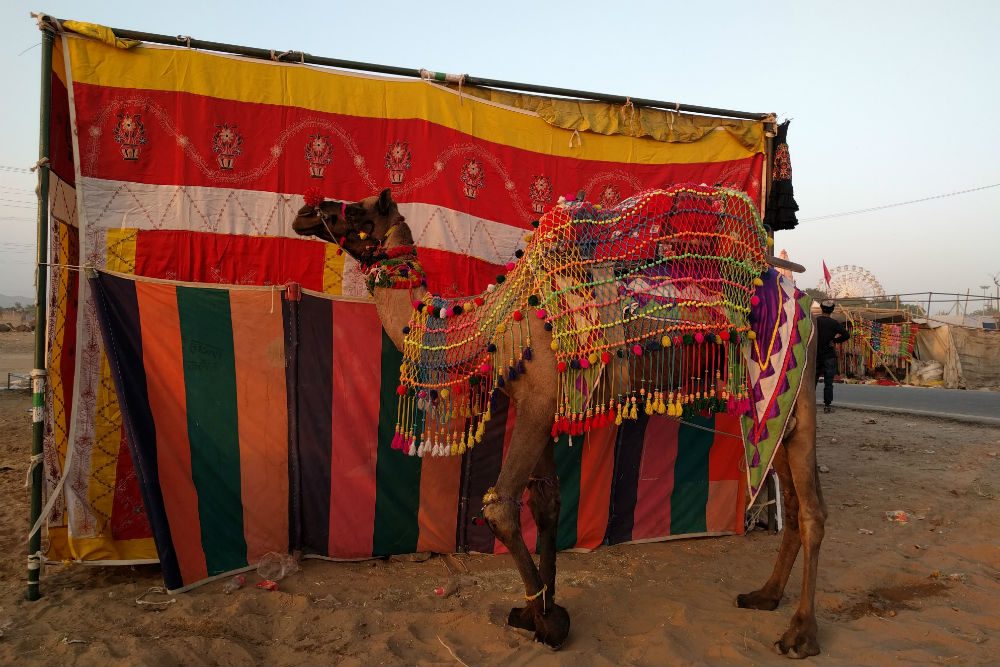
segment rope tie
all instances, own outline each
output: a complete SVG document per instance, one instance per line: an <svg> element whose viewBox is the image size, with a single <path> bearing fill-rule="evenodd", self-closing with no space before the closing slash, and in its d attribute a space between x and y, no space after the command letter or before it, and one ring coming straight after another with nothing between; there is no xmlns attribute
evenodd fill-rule
<svg viewBox="0 0 1000 667"><path fill-rule="evenodd" d="M626 118L626 109L629 113L628 117L629 127L629 132L634 135L635 129L635 116L636 112L635 107L630 97L626 97L626 101L620 111L623 118Z"/></svg>
<svg viewBox="0 0 1000 667"><path fill-rule="evenodd" d="M36 20L36 23L39 30L51 30L56 33L63 33L65 31L59 19L40 12L31 12L30 16Z"/></svg>
<svg viewBox="0 0 1000 667"><path fill-rule="evenodd" d="M176 602L176 598L171 598L167 600L159 601L150 601L145 599L146 596L153 593L160 594L168 594L168 591L164 587L155 586L150 588L135 599L135 603L140 606L149 606L157 608L162 608L167 606Z"/></svg>
<svg viewBox="0 0 1000 667"><path fill-rule="evenodd" d="M31 477L34 470L43 460L44 455L40 453L41 454L35 454L30 457L29 468L28 466L24 487L29 489L31 485Z"/></svg>
<svg viewBox="0 0 1000 667"><path fill-rule="evenodd" d="M45 558L43 552L39 550L38 552L27 554L27 567L28 571L38 571L40 570ZM24 583L30 586L40 586L40 581L25 580Z"/></svg>
<svg viewBox="0 0 1000 667"><path fill-rule="evenodd" d="M529 602L532 602L541 596L543 608L543 615L547 613L547 606L546 599L544 595L547 591L547 584L543 584L542 588L539 591L532 595L524 595L524 599Z"/></svg>
<svg viewBox="0 0 1000 667"><path fill-rule="evenodd" d="M49 165L50 161L48 157L42 157L32 166L28 169L33 173L37 171L41 168Z"/></svg>
<svg viewBox="0 0 1000 667"><path fill-rule="evenodd" d="M186 35L177 35L176 38L177 41L186 45L186 48L191 49L191 37Z"/></svg>
<svg viewBox="0 0 1000 667"><path fill-rule="evenodd" d="M547 584L543 584L542 588L533 595L524 595L524 599L529 602L537 599L544 594L547 590Z"/></svg>
<svg viewBox="0 0 1000 667"><path fill-rule="evenodd" d="M574 141L578 147L582 147L582 140L579 131L575 128L569 140L568 148L574 148Z"/></svg>

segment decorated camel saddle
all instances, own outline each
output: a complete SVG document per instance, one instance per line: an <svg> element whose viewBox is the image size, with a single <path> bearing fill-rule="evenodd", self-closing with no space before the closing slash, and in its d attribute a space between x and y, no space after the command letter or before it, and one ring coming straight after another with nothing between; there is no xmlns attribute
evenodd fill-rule
<svg viewBox="0 0 1000 667"><path fill-rule="evenodd" d="M551 436L580 436L590 430L637 419L640 413L684 419L696 414L733 413L741 414L751 491L754 496L779 444L798 391L812 329L808 297L766 263L768 239L755 205L742 191L687 185L642 192L611 208L580 201L562 202L543 216L504 273L480 295L455 300L429 294L417 302L405 335L399 394L399 417L393 446L412 455L460 455L480 442L491 415L494 395L525 371L535 352L528 322L539 319L551 338L545 342L554 353L558 388ZM373 281L403 278L375 275Z"/></svg>

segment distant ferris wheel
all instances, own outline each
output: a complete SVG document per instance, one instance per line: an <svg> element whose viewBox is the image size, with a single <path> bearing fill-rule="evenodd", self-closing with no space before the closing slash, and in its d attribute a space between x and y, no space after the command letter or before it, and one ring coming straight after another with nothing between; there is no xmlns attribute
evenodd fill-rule
<svg viewBox="0 0 1000 667"><path fill-rule="evenodd" d="M830 270L831 277L829 287L822 281L818 288L825 291L833 298L868 297L874 296L879 297L885 297L885 292L883 286L872 273L863 267L852 265L841 265Z"/></svg>

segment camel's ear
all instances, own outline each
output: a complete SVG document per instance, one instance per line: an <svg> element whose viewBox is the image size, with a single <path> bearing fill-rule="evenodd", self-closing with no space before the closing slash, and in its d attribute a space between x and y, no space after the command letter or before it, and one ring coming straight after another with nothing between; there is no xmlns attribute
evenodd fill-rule
<svg viewBox="0 0 1000 667"><path fill-rule="evenodd" d="M391 189L387 188L381 192L376 205L377 211L380 215L385 216L391 212L393 204Z"/></svg>

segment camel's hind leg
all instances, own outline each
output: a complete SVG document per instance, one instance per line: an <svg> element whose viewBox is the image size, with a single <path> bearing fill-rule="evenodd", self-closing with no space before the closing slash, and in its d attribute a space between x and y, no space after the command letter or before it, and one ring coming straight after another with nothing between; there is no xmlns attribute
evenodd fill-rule
<svg viewBox="0 0 1000 667"><path fill-rule="evenodd" d="M511 444L496 486L488 491L484 499L484 517L497 537L510 551L524 583L527 606L524 612L513 611L509 620L515 626L535 630L535 639L553 648L561 647L568 635L570 623L569 616L565 609L555 604L552 594L539 572L523 539L520 527L520 499L531 475L542 458L552 456L551 452L543 454L546 448L552 449L550 434L553 407L541 401L523 401L518 404L517 420L512 435ZM555 576L554 549L550 575L553 581Z"/></svg>
<svg viewBox="0 0 1000 667"><path fill-rule="evenodd" d="M777 558L771 575L761 588L753 592L738 595L736 603L739 607L773 611L779 604L791 571L800 549L801 543L798 519L799 509L786 451L783 446L777 453L774 460L774 469L779 479L782 496L783 522L784 528Z"/></svg>
<svg viewBox="0 0 1000 667"><path fill-rule="evenodd" d="M779 601L800 546L804 552L802 591L797 609L791 620L789 628L775 644L776 650L796 659L820 653L815 614L815 595L819 550L823 538L826 513L821 491L816 461L815 441L816 437L815 388L813 382L804 382L795 407L795 424L793 432L786 437L783 445L785 452L776 459L775 466L782 484L785 507L785 531L776 564L771 576L762 588L752 593L739 596L737 602L740 606L767 609L773 609Z"/></svg>

